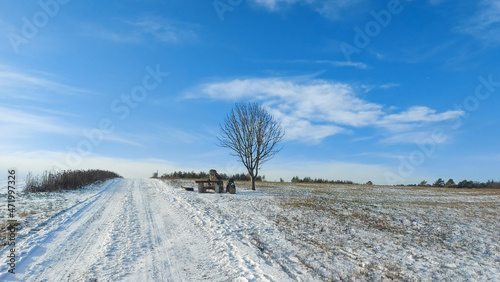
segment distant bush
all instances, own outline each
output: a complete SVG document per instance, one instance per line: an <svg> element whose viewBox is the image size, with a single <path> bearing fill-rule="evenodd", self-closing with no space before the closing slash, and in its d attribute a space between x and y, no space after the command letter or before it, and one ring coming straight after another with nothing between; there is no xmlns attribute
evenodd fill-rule
<svg viewBox="0 0 500 282"><path fill-rule="evenodd" d="M322 183L341 184L357 184L353 182L348 180L329 180L320 178L316 178L312 179L311 177L305 177L302 179L301 179L297 176L296 176L291 179L291 182L296 183Z"/></svg>
<svg viewBox="0 0 500 282"><path fill-rule="evenodd" d="M496 181L490 180L486 182L482 182L467 180L463 180L457 183L455 183L453 179L449 179L446 183L441 177L437 180L431 185L427 183L427 181L423 181L418 184L411 184L405 186L407 186L439 187L450 188L454 188L485 189L483 188L490 189L500 189L500 181ZM406 185L401 185L402 187Z"/></svg>
<svg viewBox="0 0 500 282"><path fill-rule="evenodd" d="M487 188L500 189L500 182L496 182L492 180L490 180L486 182L480 182L464 180L453 186L453 188Z"/></svg>
<svg viewBox="0 0 500 282"><path fill-rule="evenodd" d="M48 192L66 190L75 190L87 186L96 182L116 178L121 178L121 176L113 172L100 170L79 170L73 171L70 170L57 172L52 171L50 172L46 171L40 176L33 176L30 171L26 177L26 185L24 191L28 193L35 192Z"/></svg>
<svg viewBox="0 0 500 282"><path fill-rule="evenodd" d="M197 173L193 171L191 172L175 171L171 173L166 173L161 176L162 179L204 179L209 178L209 174L205 172L201 171ZM227 174L223 173L219 173L219 174L223 180L229 180L227 179L232 178L236 181L250 181L251 177L247 174L242 173L229 176ZM261 181L265 180L265 176L257 176L256 181Z"/></svg>
<svg viewBox="0 0 500 282"><path fill-rule="evenodd" d="M160 178L165 179L186 179L184 178L192 179L205 178L209 178L209 174L205 172L200 171L202 172L197 173L193 171L191 172L175 171L171 173L166 173L161 176ZM223 176L222 174L219 175Z"/></svg>

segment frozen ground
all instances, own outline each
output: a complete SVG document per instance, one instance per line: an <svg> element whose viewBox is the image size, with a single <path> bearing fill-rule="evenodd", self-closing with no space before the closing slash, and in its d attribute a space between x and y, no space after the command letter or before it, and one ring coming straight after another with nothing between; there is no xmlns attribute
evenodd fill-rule
<svg viewBox="0 0 500 282"><path fill-rule="evenodd" d="M195 186L193 181L173 181L118 179L80 191L46 194L21 195L18 205L27 221L22 225L17 242L17 263L15 276L9 273L4 262L0 267L0 281L105 281L118 280L141 281L293 281L368 280L486 280L499 281L500 273L500 191L484 190L458 190L326 185L295 185L279 183L262 183L257 191L250 191L238 184L236 195L190 192L179 189L181 185ZM5 217L6 209L0 207L0 217ZM3 249L0 255L5 259L9 250ZM3 199L6 191L0 190Z"/></svg>

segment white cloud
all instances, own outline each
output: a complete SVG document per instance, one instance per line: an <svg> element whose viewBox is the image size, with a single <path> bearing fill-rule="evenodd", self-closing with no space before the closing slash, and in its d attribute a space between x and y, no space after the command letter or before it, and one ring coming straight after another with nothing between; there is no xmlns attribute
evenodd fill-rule
<svg viewBox="0 0 500 282"><path fill-rule="evenodd" d="M291 140L298 140L306 142L316 143L329 136L346 131L344 128L335 125L329 124L312 124L310 121L303 118L294 117L294 116L285 114L278 110L270 108L269 110L272 115L281 122L282 125L286 132L286 139Z"/></svg>
<svg viewBox="0 0 500 282"><path fill-rule="evenodd" d="M465 113L462 111L449 111L437 114L435 110L422 106L414 106L406 111L397 114L393 114L387 115L380 119L377 123L377 125L393 130L399 131L408 128L413 128L417 124L427 123L438 122L455 119L463 115Z"/></svg>
<svg viewBox="0 0 500 282"><path fill-rule="evenodd" d="M269 108L273 115L281 121L287 133L286 138L297 140L318 141L329 136L346 130L340 126L363 126L368 125L378 118L382 113L380 105L370 103L356 97L351 86L341 83L333 83L321 80L313 80L305 81L281 78L260 78L256 79L237 79L229 82L206 84L201 86L201 92L214 99L225 100L240 100L249 98L262 101L265 106Z"/></svg>
<svg viewBox="0 0 500 282"><path fill-rule="evenodd" d="M258 101L269 109L270 113L281 122L286 132L286 138L290 140L297 140L314 143L318 142L331 135L350 132L350 128L369 127L377 127L399 132L406 131L412 131L426 125L453 119L463 115L462 111L448 111L441 113L427 107L416 106L400 113L388 114L384 111L384 106L359 98L354 90L356 87L349 84L309 78L278 78L258 78L236 79L224 82L207 83L200 86L196 95L191 93L189 97L208 97L217 100L235 101L246 100ZM391 87L396 85L387 85Z"/></svg>

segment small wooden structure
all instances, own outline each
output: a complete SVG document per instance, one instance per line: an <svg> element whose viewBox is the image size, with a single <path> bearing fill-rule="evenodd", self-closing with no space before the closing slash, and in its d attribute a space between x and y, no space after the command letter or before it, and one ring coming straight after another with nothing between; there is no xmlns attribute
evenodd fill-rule
<svg viewBox="0 0 500 282"><path fill-rule="evenodd" d="M209 189L213 189L216 193L222 193L224 189L223 187L223 183L220 179L220 181L212 181L209 179L207 180L201 180L195 181L198 185L198 192L201 193L207 193L205 192Z"/></svg>

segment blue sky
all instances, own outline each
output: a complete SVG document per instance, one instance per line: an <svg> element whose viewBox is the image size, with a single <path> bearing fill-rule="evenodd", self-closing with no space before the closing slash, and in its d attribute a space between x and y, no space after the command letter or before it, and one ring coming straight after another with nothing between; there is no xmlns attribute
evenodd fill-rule
<svg viewBox="0 0 500 282"><path fill-rule="evenodd" d="M66 0L12 1L2 1L0 13L0 126L2 132L0 163L3 170L14 166L22 174L46 170L100 168L114 170L127 177L149 177L156 169L161 173L183 170L208 171L211 167L228 174L244 172L244 168L225 149L216 146L219 125L236 102L259 102L280 121L286 132L283 150L273 159L263 165L260 174L271 180L290 180L293 175L350 180L362 183L370 180L377 184L415 183L425 180L432 182L440 177L481 181L500 178L499 120L500 92L500 2L490 0L468 1L434 0L425 1L301 0L132 1L70 1Z"/></svg>

